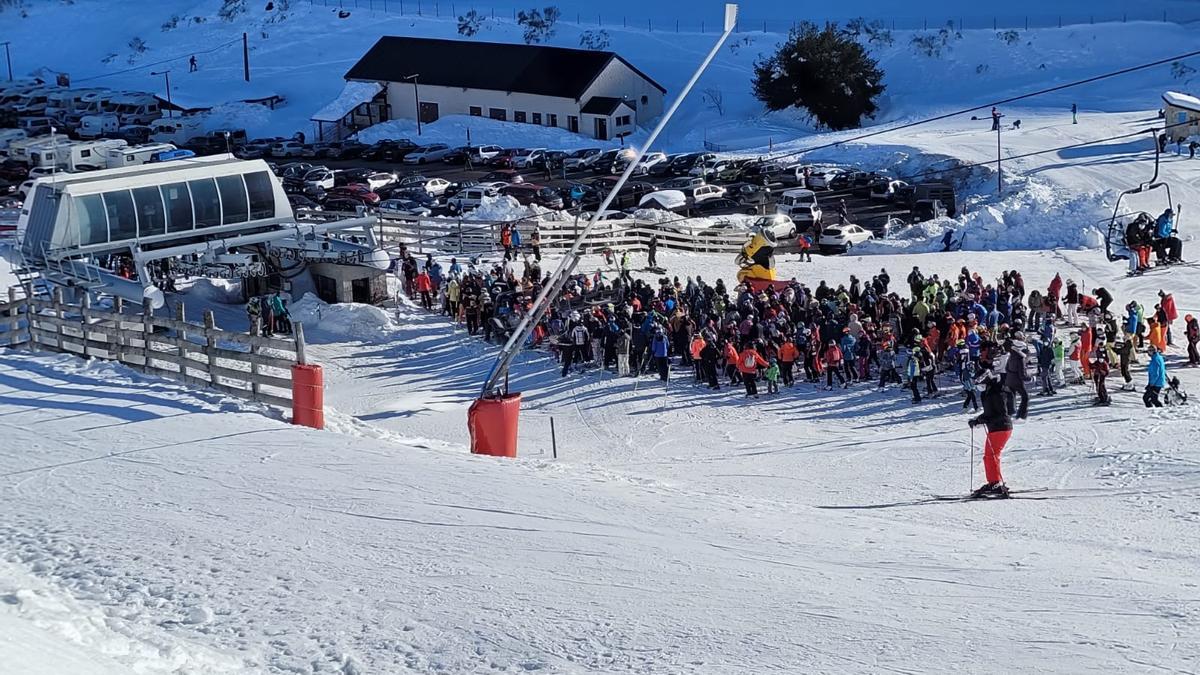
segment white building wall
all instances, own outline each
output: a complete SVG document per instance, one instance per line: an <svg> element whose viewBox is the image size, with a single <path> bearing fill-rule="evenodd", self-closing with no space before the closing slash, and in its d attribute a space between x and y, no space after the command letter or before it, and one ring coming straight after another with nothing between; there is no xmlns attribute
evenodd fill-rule
<svg viewBox="0 0 1200 675"><path fill-rule="evenodd" d="M558 127L568 128L568 116L578 116L582 102L577 102L572 99L490 90L468 89L428 85L419 85L420 101L430 103L438 103L440 116L453 115L469 115L471 106L479 106L483 117L489 117L491 108L504 109L507 121L514 121L516 110L526 113L526 123L532 123L532 113L542 113L542 126L549 126L548 114L556 114ZM393 118L416 119L416 103L412 84L407 82L393 82L387 84L387 97ZM589 133L580 124L580 133Z"/></svg>
<svg viewBox="0 0 1200 675"><path fill-rule="evenodd" d="M592 96L604 96L618 98L626 97L637 102L635 126L647 126L650 121L663 113L664 94L650 83L618 59L613 59L586 91L582 99L585 103ZM641 102L642 96L646 97L646 103Z"/></svg>

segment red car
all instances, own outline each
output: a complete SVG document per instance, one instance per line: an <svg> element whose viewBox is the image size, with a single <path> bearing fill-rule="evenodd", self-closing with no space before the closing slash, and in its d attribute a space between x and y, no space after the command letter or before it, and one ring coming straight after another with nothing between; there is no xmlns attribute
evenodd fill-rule
<svg viewBox="0 0 1200 675"><path fill-rule="evenodd" d="M488 166L499 168L513 168L513 161L515 157L524 153L523 149L505 149L488 161Z"/></svg>
<svg viewBox="0 0 1200 675"><path fill-rule="evenodd" d="M380 196L371 190L369 186L361 184L352 184L344 186L332 188L326 192L328 198L340 198L356 200L371 206L377 205L381 200Z"/></svg>

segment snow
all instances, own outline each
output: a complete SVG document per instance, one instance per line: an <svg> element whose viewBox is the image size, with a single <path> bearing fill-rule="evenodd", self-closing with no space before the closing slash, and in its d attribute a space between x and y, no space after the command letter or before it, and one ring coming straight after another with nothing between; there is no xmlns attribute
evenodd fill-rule
<svg viewBox="0 0 1200 675"><path fill-rule="evenodd" d="M1191 110L1200 111L1200 98L1190 95L1172 91L1166 91L1162 97L1165 102L1171 105Z"/></svg>
<svg viewBox="0 0 1200 675"><path fill-rule="evenodd" d="M351 303L329 305L310 293L305 295L288 308L293 321L304 323L306 330L306 337L320 339L324 336L335 336L342 339L375 340L387 337L391 327L391 319L384 309L375 306Z"/></svg>
<svg viewBox="0 0 1200 675"><path fill-rule="evenodd" d="M383 86L375 82L361 82L347 81L340 95L313 115L312 120L317 121L336 122L342 119L361 104L371 100L383 90Z"/></svg>

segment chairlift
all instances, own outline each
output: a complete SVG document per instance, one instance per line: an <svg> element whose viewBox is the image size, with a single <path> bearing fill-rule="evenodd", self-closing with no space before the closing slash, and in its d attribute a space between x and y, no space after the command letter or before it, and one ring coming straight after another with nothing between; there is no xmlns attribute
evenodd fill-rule
<svg viewBox="0 0 1200 675"><path fill-rule="evenodd" d="M1164 181L1159 181L1160 149L1157 138L1157 130L1152 129L1150 133L1154 134L1155 162L1154 174L1150 180L1135 187L1124 191L1118 195L1105 240L1107 257L1111 261L1128 260L1132 254L1125 242L1125 232L1129 218L1136 219L1144 214L1152 220L1156 217L1145 211L1137 210L1121 213L1121 206L1126 197L1161 190L1165 191L1167 205L1176 215L1178 227L1178 211L1175 207L1171 193L1170 185Z"/></svg>

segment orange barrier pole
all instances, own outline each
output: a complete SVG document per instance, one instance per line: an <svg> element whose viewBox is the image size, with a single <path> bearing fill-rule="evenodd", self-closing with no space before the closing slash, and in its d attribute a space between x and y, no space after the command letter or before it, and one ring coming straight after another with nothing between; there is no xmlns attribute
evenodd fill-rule
<svg viewBox="0 0 1200 675"><path fill-rule="evenodd" d="M309 364L306 361L304 333L302 324L296 323L294 327L298 363L292 366L292 376L293 424L304 426L320 430L324 428L323 389L323 371L321 365Z"/></svg>
<svg viewBox="0 0 1200 675"><path fill-rule="evenodd" d="M517 437L521 398L520 392L503 395L479 398L470 407L468 413L468 426L471 438L471 453L476 454L515 458L517 454Z"/></svg>

